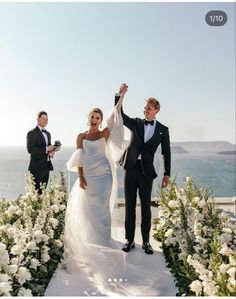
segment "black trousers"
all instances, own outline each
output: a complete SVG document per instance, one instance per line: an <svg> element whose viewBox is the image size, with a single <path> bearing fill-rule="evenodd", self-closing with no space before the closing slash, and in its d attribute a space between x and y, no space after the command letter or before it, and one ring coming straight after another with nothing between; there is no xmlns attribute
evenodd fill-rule
<svg viewBox="0 0 236 299"><path fill-rule="evenodd" d="M42 190L40 188L40 183L46 183L46 187L49 179L49 170L45 169L45 170L39 172L39 171L34 170L32 171L33 170L30 171L31 173L34 177L35 185L35 189L39 191L37 192L40 194L42 194Z"/></svg>
<svg viewBox="0 0 236 299"><path fill-rule="evenodd" d="M124 185L125 189L125 202L126 208L125 223L126 239L130 241L134 241L135 230L136 210L137 190L139 194L141 206L141 230L143 242L149 242L149 237L151 226L151 194L152 190L153 178L146 176L142 173L141 163L139 159L134 167L125 171Z"/></svg>

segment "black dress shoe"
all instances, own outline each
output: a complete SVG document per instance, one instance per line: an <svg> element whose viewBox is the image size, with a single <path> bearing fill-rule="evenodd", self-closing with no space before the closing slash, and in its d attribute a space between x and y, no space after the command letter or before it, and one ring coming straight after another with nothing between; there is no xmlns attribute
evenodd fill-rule
<svg viewBox="0 0 236 299"><path fill-rule="evenodd" d="M146 254L153 254L154 252L154 251L152 247L149 242L144 242L142 245L142 247L144 250Z"/></svg>
<svg viewBox="0 0 236 299"><path fill-rule="evenodd" d="M133 248L135 247L135 242L134 241L132 242L128 241L123 245L122 249L123 251L128 252Z"/></svg>

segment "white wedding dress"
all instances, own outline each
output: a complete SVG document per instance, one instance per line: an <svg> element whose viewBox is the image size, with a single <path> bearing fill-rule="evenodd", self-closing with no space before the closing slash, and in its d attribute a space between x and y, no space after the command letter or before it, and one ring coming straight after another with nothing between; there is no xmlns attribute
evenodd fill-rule
<svg viewBox="0 0 236 299"><path fill-rule="evenodd" d="M124 253L121 249L111 237L111 211L116 197L117 187L114 163L114 154L118 147L121 149L123 140L123 128L121 116L115 109L107 121L110 134L108 141L103 138L94 141L88 140L83 140L83 150L79 149L74 152L67 164L69 171L77 171L78 165L83 166L87 186L86 190L81 189L79 185L79 178L75 183L69 196L67 207L65 223L65 238L64 265L69 273L76 277L76 273L83 271L99 294L110 296L118 295L125 296L137 296L158 295L158 286L152 287L153 280L148 279L148 274L138 267L129 264L126 260L127 253ZM113 159L111 153L111 146L112 147Z"/></svg>
<svg viewBox="0 0 236 299"><path fill-rule="evenodd" d="M111 154L111 145L113 148L122 148L123 139L123 129L122 120L115 108L107 121L110 134L108 142L104 137L97 140L83 140L83 150L79 149L74 152L67 164L68 171L77 171L79 166L83 166L83 170L87 185L87 190L81 189L79 185L79 178L75 183L70 194L67 206L65 226L65 240L64 263L69 272L75 272L79 269L84 269L91 280L96 287L101 293L109 295L113 294L121 281L124 285L125 278L125 254L117 247L115 242L111 237L111 212L116 198L117 186L115 167ZM117 283L114 283L114 278L117 278Z"/></svg>

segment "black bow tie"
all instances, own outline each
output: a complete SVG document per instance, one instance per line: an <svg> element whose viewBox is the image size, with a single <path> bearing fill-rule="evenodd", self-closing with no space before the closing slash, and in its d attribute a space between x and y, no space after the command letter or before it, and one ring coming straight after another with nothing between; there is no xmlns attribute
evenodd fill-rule
<svg viewBox="0 0 236 299"><path fill-rule="evenodd" d="M44 129L40 130L45 133L48 132Z"/></svg>
<svg viewBox="0 0 236 299"><path fill-rule="evenodd" d="M149 121L147 120L144 121L145 125L149 125L147 124L153 125L154 124L154 120Z"/></svg>

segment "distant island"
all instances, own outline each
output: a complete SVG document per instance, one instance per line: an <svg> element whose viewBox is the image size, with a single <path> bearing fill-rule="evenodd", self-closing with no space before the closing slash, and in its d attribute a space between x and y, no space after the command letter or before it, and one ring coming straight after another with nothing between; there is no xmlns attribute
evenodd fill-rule
<svg viewBox="0 0 236 299"><path fill-rule="evenodd" d="M173 142L171 143L172 147L175 146L179 146L181 147L188 152L194 152L215 153L229 151L235 151L235 145L230 143L231 142L223 141L205 141L207 142L201 141L187 141L185 142Z"/></svg>
<svg viewBox="0 0 236 299"><path fill-rule="evenodd" d="M171 146L171 153L175 154L179 154L188 153L185 149L180 146Z"/></svg>
<svg viewBox="0 0 236 299"><path fill-rule="evenodd" d="M231 150L233 151L222 151L216 153L218 154L231 155L236 155L236 150Z"/></svg>

